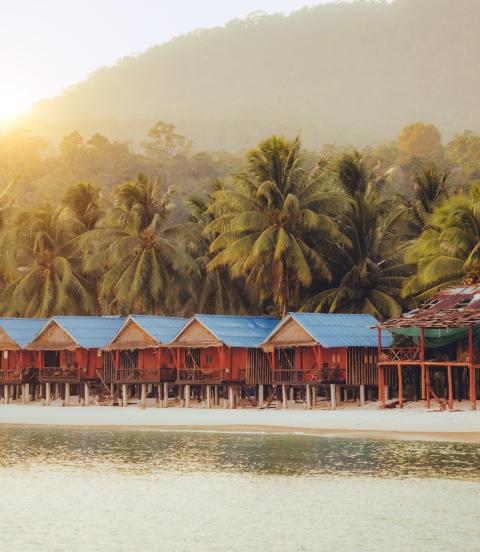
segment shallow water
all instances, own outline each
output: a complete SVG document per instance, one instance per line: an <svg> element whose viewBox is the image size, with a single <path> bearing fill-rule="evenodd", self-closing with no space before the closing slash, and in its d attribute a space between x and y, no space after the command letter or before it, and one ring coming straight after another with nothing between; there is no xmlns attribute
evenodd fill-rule
<svg viewBox="0 0 480 552"><path fill-rule="evenodd" d="M309 551L336 550L443 551L480 550L480 445L409 441L384 441L287 435L229 434L132 430L9 428L0 430L0 530L2 549L42 552L67 551L231 551Z"/></svg>

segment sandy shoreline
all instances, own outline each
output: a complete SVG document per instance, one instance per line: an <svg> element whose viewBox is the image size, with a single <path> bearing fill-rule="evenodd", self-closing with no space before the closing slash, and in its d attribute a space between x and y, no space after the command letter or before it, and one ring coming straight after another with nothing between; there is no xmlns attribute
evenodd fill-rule
<svg viewBox="0 0 480 552"><path fill-rule="evenodd" d="M467 403L462 403L462 410L440 412L426 409L423 405L411 405L406 408L380 411L374 403L363 407L347 407L336 410L320 410L306 411L301 409L279 410L268 410L240 409L236 410L192 408L186 409L173 407L168 409L150 408L143 409L133 406L125 408L114 407L44 406L37 404L15 405L0 405L0 425L17 426L45 426L111 428L124 429L129 428L167 430L276 433L297 433L328 436L359 437L365 438L449 441L480 443L480 411L469 410Z"/></svg>

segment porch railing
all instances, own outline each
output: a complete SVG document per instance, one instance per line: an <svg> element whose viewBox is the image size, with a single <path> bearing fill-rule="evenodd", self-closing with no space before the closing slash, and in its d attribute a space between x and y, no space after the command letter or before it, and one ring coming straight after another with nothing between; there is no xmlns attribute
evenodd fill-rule
<svg viewBox="0 0 480 552"><path fill-rule="evenodd" d="M421 355L419 347L399 347L395 348L388 348L382 349L382 356L387 357L379 360L398 361L420 361L420 355Z"/></svg>
<svg viewBox="0 0 480 552"><path fill-rule="evenodd" d="M176 370L171 368L155 368L151 369L137 368L129 368L127 369L110 370L107 375L104 371L104 379L107 381L131 383L154 382L175 381L176 377Z"/></svg>
<svg viewBox="0 0 480 552"><path fill-rule="evenodd" d="M26 368L22 370L17 369L11 370L0 370L0 382L23 381L27 382L30 381L34 381L36 372L33 368Z"/></svg>
<svg viewBox="0 0 480 552"><path fill-rule="evenodd" d="M183 368L178 370L177 375L177 381L182 382L191 383L189 382L202 383L212 381L222 381L222 371L218 369L212 370L205 369L201 369L198 367L191 367L189 368Z"/></svg>
<svg viewBox="0 0 480 552"><path fill-rule="evenodd" d="M329 366L331 365L320 368L314 368L307 370L283 369L275 369L273 372L273 384L287 384L310 383L330 383L345 382L345 370L335 365Z"/></svg>
<svg viewBox="0 0 480 552"><path fill-rule="evenodd" d="M39 381L67 382L78 381L80 380L80 369L77 367L50 367L46 368L39 368Z"/></svg>

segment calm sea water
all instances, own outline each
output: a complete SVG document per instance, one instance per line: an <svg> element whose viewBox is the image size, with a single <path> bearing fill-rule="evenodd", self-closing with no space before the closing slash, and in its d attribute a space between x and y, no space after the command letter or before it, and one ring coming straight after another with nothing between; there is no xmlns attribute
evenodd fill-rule
<svg viewBox="0 0 480 552"><path fill-rule="evenodd" d="M0 550L28 552L85 551L229 551L386 551L480 551L480 445L395 441L379 441L303 436L169 432L148 430L33 429L0 428Z"/></svg>

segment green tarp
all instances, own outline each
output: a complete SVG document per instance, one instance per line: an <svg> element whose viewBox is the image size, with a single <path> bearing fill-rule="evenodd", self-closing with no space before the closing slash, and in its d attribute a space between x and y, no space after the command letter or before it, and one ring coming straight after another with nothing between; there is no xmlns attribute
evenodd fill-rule
<svg viewBox="0 0 480 552"><path fill-rule="evenodd" d="M425 328L424 332L425 340L425 347L432 348L442 347L468 338L468 328L446 328L429 329ZM420 343L420 328L415 328L398 328L388 329L394 334L412 337L417 345ZM480 340L480 326L473 326L473 339L474 343L478 343Z"/></svg>

